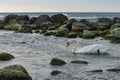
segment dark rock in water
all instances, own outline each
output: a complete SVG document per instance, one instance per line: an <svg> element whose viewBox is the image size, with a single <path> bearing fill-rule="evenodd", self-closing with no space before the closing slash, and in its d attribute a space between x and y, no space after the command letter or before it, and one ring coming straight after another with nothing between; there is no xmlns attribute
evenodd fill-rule
<svg viewBox="0 0 120 80"><path fill-rule="evenodd" d="M21 33L33 33L31 27L27 26L22 26L22 28L18 31Z"/></svg>
<svg viewBox="0 0 120 80"><path fill-rule="evenodd" d="M62 60L55 58L53 58L50 63L52 65L56 65L61 66L66 64L66 62Z"/></svg>
<svg viewBox="0 0 120 80"><path fill-rule="evenodd" d="M8 30L19 31L19 29L23 26L19 24L7 24L9 25L5 25L4 28L6 30Z"/></svg>
<svg viewBox="0 0 120 80"><path fill-rule="evenodd" d="M29 22L30 24L29 19L30 21L29 16L25 15L20 15L22 16L18 16L17 19L17 23L22 25L27 24L29 24Z"/></svg>
<svg viewBox="0 0 120 80"><path fill-rule="evenodd" d="M47 28L48 30L48 27L53 26L53 23L51 21L47 21L42 23L42 28Z"/></svg>
<svg viewBox="0 0 120 80"><path fill-rule="evenodd" d="M120 18L118 17L114 17L113 20L114 23L120 23Z"/></svg>
<svg viewBox="0 0 120 80"><path fill-rule="evenodd" d="M15 57L8 53L6 53L2 52L1 54L0 52L0 60L5 61L10 60L14 58L15 58Z"/></svg>
<svg viewBox="0 0 120 80"><path fill-rule="evenodd" d="M111 19L107 18L101 18L97 21L103 23L107 23L112 24L113 22Z"/></svg>
<svg viewBox="0 0 120 80"><path fill-rule="evenodd" d="M55 16L54 14L51 18L52 22L57 23L61 23L65 22L68 18L68 17L62 14L56 14Z"/></svg>
<svg viewBox="0 0 120 80"><path fill-rule="evenodd" d="M64 37L69 33L69 29L65 27L67 26L66 25L63 25L57 29L56 32L56 36L59 37Z"/></svg>
<svg viewBox="0 0 120 80"><path fill-rule="evenodd" d="M45 22L50 21L50 17L47 15L41 15L35 20L34 24L39 25L37 26L41 26L43 22Z"/></svg>
<svg viewBox="0 0 120 80"><path fill-rule="evenodd" d="M45 36L49 36L53 35L53 32L45 32L44 34Z"/></svg>
<svg viewBox="0 0 120 80"><path fill-rule="evenodd" d="M32 17L30 20L30 24L34 24L34 23L37 19L37 17Z"/></svg>
<svg viewBox="0 0 120 80"><path fill-rule="evenodd" d="M75 60L73 61L71 61L71 63L80 64L88 64L88 62L87 61Z"/></svg>
<svg viewBox="0 0 120 80"><path fill-rule="evenodd" d="M0 29L3 29L5 25L1 20L0 23Z"/></svg>
<svg viewBox="0 0 120 80"><path fill-rule="evenodd" d="M115 28L114 30L113 28L113 33L111 33L111 42L114 43L120 43L120 28Z"/></svg>
<svg viewBox="0 0 120 80"><path fill-rule="evenodd" d="M97 29L101 30L110 29L110 28L113 23L113 21L111 19L107 18L101 18L94 24L94 28Z"/></svg>
<svg viewBox="0 0 120 80"><path fill-rule="evenodd" d="M120 72L120 69L114 68L110 69L105 70L107 71L114 72Z"/></svg>
<svg viewBox="0 0 120 80"><path fill-rule="evenodd" d="M111 28L120 28L120 23L116 23L112 25Z"/></svg>
<svg viewBox="0 0 120 80"><path fill-rule="evenodd" d="M66 26L71 32L72 28L72 23L76 21L75 19L71 19L67 20L63 23L67 25Z"/></svg>
<svg viewBox="0 0 120 80"><path fill-rule="evenodd" d="M41 30L37 29L33 32L36 33L40 33L40 31Z"/></svg>
<svg viewBox="0 0 120 80"><path fill-rule="evenodd" d="M81 19L80 22L85 24L91 28L92 29L93 28L93 24L91 23L85 19Z"/></svg>
<svg viewBox="0 0 120 80"><path fill-rule="evenodd" d="M103 72L103 70L99 69L95 70L87 71L89 72Z"/></svg>
<svg viewBox="0 0 120 80"><path fill-rule="evenodd" d="M83 38L87 39L91 39L95 38L95 35L93 31L84 30L83 33Z"/></svg>
<svg viewBox="0 0 120 80"><path fill-rule="evenodd" d="M53 71L50 73L52 76L57 75L61 73L61 71L60 71L54 70L56 71Z"/></svg>
<svg viewBox="0 0 120 80"><path fill-rule="evenodd" d="M10 65L12 66L4 67L4 68L0 70L0 80L32 80L31 76L29 76L28 72L26 70L23 66L19 65Z"/></svg>
<svg viewBox="0 0 120 80"><path fill-rule="evenodd" d="M13 19L17 19L18 15L12 14L8 15L3 19L4 24L5 23L9 23L9 21Z"/></svg>
<svg viewBox="0 0 120 80"><path fill-rule="evenodd" d="M85 24L78 21L79 22L73 22L72 27L72 31L81 31L86 30L90 30L90 27Z"/></svg>
<svg viewBox="0 0 120 80"><path fill-rule="evenodd" d="M78 34L77 32L71 32L67 34L67 37L70 38L76 38Z"/></svg>

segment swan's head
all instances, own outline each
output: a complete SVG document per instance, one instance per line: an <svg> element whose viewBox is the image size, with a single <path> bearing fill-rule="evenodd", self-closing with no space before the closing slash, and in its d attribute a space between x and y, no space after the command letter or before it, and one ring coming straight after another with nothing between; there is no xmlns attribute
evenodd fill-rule
<svg viewBox="0 0 120 80"><path fill-rule="evenodd" d="M66 46L67 48L70 44L70 42L68 41Z"/></svg>
<svg viewBox="0 0 120 80"><path fill-rule="evenodd" d="M73 40L69 41L67 41L67 43L66 47L69 47L72 43L74 45L78 44L77 41Z"/></svg>

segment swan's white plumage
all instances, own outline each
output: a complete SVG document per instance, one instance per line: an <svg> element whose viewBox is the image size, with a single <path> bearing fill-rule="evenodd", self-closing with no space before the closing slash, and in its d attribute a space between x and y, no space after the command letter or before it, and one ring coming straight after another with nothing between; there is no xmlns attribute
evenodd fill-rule
<svg viewBox="0 0 120 80"><path fill-rule="evenodd" d="M102 54L106 53L107 49L103 46L105 45L99 44L92 44L94 45L89 45L79 49L74 52L79 53L85 53L98 54L98 49L100 52L100 54Z"/></svg>
<svg viewBox="0 0 120 80"><path fill-rule="evenodd" d="M74 46L74 47L72 51L72 52L77 53L81 53L94 54L98 54L98 50L99 50L99 54L103 54L107 53L107 48L102 44L95 44L86 46L82 48L78 48L78 43L75 41L70 41L69 44L73 44Z"/></svg>

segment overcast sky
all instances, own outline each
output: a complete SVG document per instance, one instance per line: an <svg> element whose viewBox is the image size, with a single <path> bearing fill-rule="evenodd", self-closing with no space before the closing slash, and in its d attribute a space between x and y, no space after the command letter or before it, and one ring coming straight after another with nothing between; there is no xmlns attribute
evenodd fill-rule
<svg viewBox="0 0 120 80"><path fill-rule="evenodd" d="M0 12L120 12L120 0L0 0Z"/></svg>

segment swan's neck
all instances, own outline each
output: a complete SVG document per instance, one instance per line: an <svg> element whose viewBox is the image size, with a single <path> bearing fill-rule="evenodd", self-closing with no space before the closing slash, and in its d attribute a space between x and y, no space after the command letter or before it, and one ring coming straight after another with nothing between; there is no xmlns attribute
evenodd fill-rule
<svg viewBox="0 0 120 80"><path fill-rule="evenodd" d="M76 52L77 46L78 48L78 43L76 42L75 42L72 52Z"/></svg>

